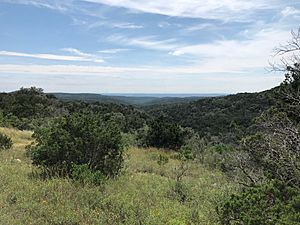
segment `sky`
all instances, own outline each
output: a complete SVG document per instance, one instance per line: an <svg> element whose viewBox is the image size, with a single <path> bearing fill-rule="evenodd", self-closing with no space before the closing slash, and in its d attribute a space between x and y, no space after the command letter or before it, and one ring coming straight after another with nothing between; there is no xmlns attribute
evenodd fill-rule
<svg viewBox="0 0 300 225"><path fill-rule="evenodd" d="M283 74L270 71L269 64L277 60L274 49L284 44L291 39L291 30L297 30L300 26L300 0L179 0L27 0L0 0L0 91L12 91L20 88L34 86L43 88L47 92L124 93L229 93L262 91L278 85L284 78Z"/></svg>

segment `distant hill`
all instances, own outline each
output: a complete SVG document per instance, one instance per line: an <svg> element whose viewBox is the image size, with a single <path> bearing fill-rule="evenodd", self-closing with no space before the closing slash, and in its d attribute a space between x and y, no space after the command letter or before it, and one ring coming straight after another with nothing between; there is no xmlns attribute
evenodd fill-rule
<svg viewBox="0 0 300 225"><path fill-rule="evenodd" d="M82 93L50 93L60 100L65 101L81 101L88 102L111 103L117 103L131 105L148 105L165 104L178 103L189 102L197 100L202 98L215 96L219 96L221 94L195 94L195 96L189 96L185 94L169 94L171 95L165 94L131 94L117 95L113 94L107 95L100 94Z"/></svg>
<svg viewBox="0 0 300 225"><path fill-rule="evenodd" d="M79 93L80 94L61 93L45 94L41 89L33 87L29 89L21 89L17 91L9 93L0 93L0 120L2 114L8 124L23 129L27 129L34 125L46 123L49 118L66 115L75 112L96 112L104 115L108 114L123 118L124 131L139 129L152 118L162 114L171 122L175 122L184 127L190 127L204 137L207 137L214 141L226 143L236 143L242 137L248 134L255 132L254 119L271 106L275 104L273 96L276 88L267 91L256 93L243 93L231 95L215 97L199 96L182 97L174 96L156 95L152 96L148 94L144 96L137 95L129 96L122 96Z"/></svg>
<svg viewBox="0 0 300 225"><path fill-rule="evenodd" d="M113 100L104 98L102 102L94 101L89 102L85 101L76 101L72 100L73 96L70 99L66 94L66 101L62 101L51 94L45 94L42 89L34 87L29 88L22 88L16 91L8 93L0 93L0 126L9 126L16 127L20 129L33 129L37 126L39 127L47 124L49 120L56 117L69 115L75 112L85 113L89 113L91 112L100 114L107 117L116 117L119 121L124 131L134 130L142 127L148 118L148 116L145 112L130 105L120 104L117 100L114 102L110 102ZM80 100L81 93L76 98ZM87 95L92 99L92 95Z"/></svg>
<svg viewBox="0 0 300 225"><path fill-rule="evenodd" d="M150 115L155 116L163 114L165 116L171 121L175 122L184 127L191 127L202 136L211 137L215 137L223 142L232 142L232 138L236 140L236 137L231 137L232 135L241 134L241 136L250 131L254 130L249 127L253 126L253 120L264 111L274 104L274 101L272 97L275 89L257 93L242 93L219 97L204 98L191 102L183 103L154 105L143 107Z"/></svg>

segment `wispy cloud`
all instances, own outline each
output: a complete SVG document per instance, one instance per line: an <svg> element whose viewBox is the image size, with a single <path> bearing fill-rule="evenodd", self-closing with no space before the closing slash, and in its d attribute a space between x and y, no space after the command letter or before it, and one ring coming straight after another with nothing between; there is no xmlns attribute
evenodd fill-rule
<svg viewBox="0 0 300 225"><path fill-rule="evenodd" d="M256 68L263 68L268 66L268 61L272 55L275 46L278 46L290 38L290 32L279 29L270 28L268 29L264 29L252 34L247 40L220 40L209 43L203 44L189 45L182 47L168 53L175 56L188 55L192 55L199 66L201 66L204 70L210 68L217 67L225 71L230 70L234 71L238 70L243 71Z"/></svg>
<svg viewBox="0 0 300 225"><path fill-rule="evenodd" d="M70 53L70 50L77 53L78 56L66 55L45 54L38 54L26 53L18 52L4 51L0 51L0 56L20 57L34 58L37 59L53 60L64 61L74 61L91 62L102 63L105 61L104 60L96 58L95 58L91 55L86 54L79 51L75 49L67 49Z"/></svg>
<svg viewBox="0 0 300 225"><path fill-rule="evenodd" d="M122 35L112 35L107 38L107 41L118 43L122 44L126 46L134 46L146 49L155 50L164 50L166 51L174 49L180 46L176 43L176 39L168 39L162 40L156 39L158 38L154 36L134 37L129 37Z"/></svg>
<svg viewBox="0 0 300 225"><path fill-rule="evenodd" d="M71 75L82 74L80 75L89 74L110 74L121 73L119 74L128 73L140 73L142 72L146 74L196 74L219 73L244 73L241 71L226 71L222 68L213 67L209 68L203 68L195 66L185 67L126 67L122 67L114 66L116 67L104 66L90 66L68 65L29 65L7 64L0 64L0 73L8 73L45 74L64 74Z"/></svg>
<svg viewBox="0 0 300 225"><path fill-rule="evenodd" d="M112 49L106 49L97 51L100 53L107 54L116 54L122 52L130 51L132 49L124 48L114 48Z"/></svg>
<svg viewBox="0 0 300 225"><path fill-rule="evenodd" d="M72 9L74 6L72 2L73 1L57 0L3 0L1 1L15 4L17 4L32 5L37 7L48 8L54 10L58 10L63 12Z"/></svg>
<svg viewBox="0 0 300 225"><path fill-rule="evenodd" d="M29 86L34 85L53 91L93 92L116 92L143 93L147 92L168 93L178 93L179 91L185 93L226 93L230 90L231 93L243 91L261 91L279 84L282 80L282 76L276 76L268 74L250 74L236 73L228 71L228 73L217 73L219 68L215 66L212 70L208 71L200 67L180 68L181 67L163 68L138 68L116 67L85 66L69 65L22 65L2 64L0 67L0 72L9 76L0 83L0 90L14 90L25 85Z"/></svg>
<svg viewBox="0 0 300 225"><path fill-rule="evenodd" d="M90 2L125 8L142 12L151 13L169 16L183 17L200 18L212 19L227 20L234 20L247 19L257 11L278 8L285 2L282 0L254 0L250 1L238 0L232 0L220 1L210 0L206 1L192 0L157 0L155 1L141 0L85 0L86 2Z"/></svg>
<svg viewBox="0 0 300 225"><path fill-rule="evenodd" d="M93 55L88 53L81 52L80 50L73 48L64 48L60 50L67 52L80 56L87 58L91 58L96 56Z"/></svg>
<svg viewBox="0 0 300 225"><path fill-rule="evenodd" d="M83 2L94 3L94 4L105 5L121 8L125 8L131 11L149 13L177 17L199 18L212 19L216 19L224 21L233 20L243 20L254 19L250 17L254 14L263 10L269 10L278 9L287 4L287 2L283 0L254 0L250 1L238 0L226 0L222 1L210 0L205 1L193 0L158 0L154 1L142 0L83 0ZM91 10L86 10L80 3L80 7L76 2L78 1L62 0L2 0L8 2L22 4L30 4L39 7L45 7L62 11L75 10L83 12L90 15L98 17L100 15Z"/></svg>
<svg viewBox="0 0 300 225"><path fill-rule="evenodd" d="M210 28L215 28L213 27L217 26L211 23L201 23L199 24L190 26L184 29L184 32L189 32L198 31Z"/></svg>
<svg viewBox="0 0 300 225"><path fill-rule="evenodd" d="M158 0L152 1L142 0L0 0L1 4L9 17L17 19L3 23L2 33L9 32L11 38L0 36L4 46L23 47L12 51L4 47L0 53L1 63L0 68L0 87L6 87L8 75L13 85L18 82L20 87L23 82L34 83L43 78L48 86L48 80L63 76L70 79L57 79L57 85L64 82L76 89L85 85L89 91L92 85L97 91L100 87L106 90L153 91L199 91L212 90L215 86L227 92L234 90L255 90L269 88L282 78L265 73L264 68L268 66L268 60L274 48L290 39L290 30L299 26L300 4L295 1L277 0L219 0ZM45 28L34 22L40 20L46 21L49 34L59 34L65 38L40 32ZM37 51L41 42L46 43L49 48L53 48L49 52ZM17 57L38 59L17 63L21 58L10 58ZM35 7L16 7L12 4L27 4ZM20 23L27 14L29 15L28 23ZM108 58L112 58L105 64L97 64ZM84 78L93 77L88 83ZM30 39L21 37L32 35ZM7 2L12 5L2 4ZM23 50L27 46L29 50ZM147 67L150 63L153 67ZM123 53L119 55L112 54Z"/></svg>
<svg viewBox="0 0 300 225"><path fill-rule="evenodd" d="M138 25L134 23L125 22L119 23L107 21L103 21L99 22L91 23L88 27L88 29L93 29L98 27L102 27L103 26L112 28L127 29L138 29L145 28L141 25Z"/></svg>
<svg viewBox="0 0 300 225"><path fill-rule="evenodd" d="M281 13L284 17L291 16L299 16L300 18L300 10L293 7L286 7L285 9L281 11Z"/></svg>

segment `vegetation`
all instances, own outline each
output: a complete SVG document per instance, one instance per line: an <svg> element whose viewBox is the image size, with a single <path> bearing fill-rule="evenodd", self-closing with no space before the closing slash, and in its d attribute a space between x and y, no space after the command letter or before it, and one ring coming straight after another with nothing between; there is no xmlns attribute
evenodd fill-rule
<svg viewBox="0 0 300 225"><path fill-rule="evenodd" d="M145 108L152 115L157 115L162 114L168 118L169 120L177 123L183 127L189 127L195 130L202 137L208 138L215 143L222 143L238 145L239 140L245 135L253 132L253 120L264 111L274 104L274 100L270 97L273 95L273 90L259 93L243 93L235 95L230 95L222 97L205 98L189 103L165 105L159 105Z"/></svg>
<svg viewBox="0 0 300 225"><path fill-rule="evenodd" d="M87 182L83 184L66 178L56 178L42 180L35 176L37 168L31 166L31 162L25 153L25 146L32 143L31 132L5 128L0 128L0 131L11 137L14 144L12 150L0 152L0 202L0 218L1 224L81 224L126 224L130 225L141 224L149 225L156 224L184 225L189 224L218 224L218 214L212 209L227 196L234 192L236 185L228 181L220 171L211 171L192 161L185 162L188 169L181 178L182 188L175 189L176 183L176 178L179 174L181 161L177 159L177 152L160 150L154 148L148 149L140 149L132 147L128 150L125 159L122 175L115 178L107 180L99 186ZM159 165L157 161L160 155L169 159L166 163ZM177 190L184 190L185 196L185 201L181 202Z"/></svg>
<svg viewBox="0 0 300 225"><path fill-rule="evenodd" d="M12 147L12 142L11 137L10 139L7 135L0 133L0 150L4 150L9 149Z"/></svg>
<svg viewBox="0 0 300 225"><path fill-rule="evenodd" d="M279 224L294 225L299 224L300 218L300 212L299 208L300 204L300 193L299 189L287 186L286 184L278 181L272 181L261 186L244 189L242 193L232 196L230 200L225 203L223 208L220 212L221 224L259 224L263 225L272 224Z"/></svg>
<svg viewBox="0 0 300 225"><path fill-rule="evenodd" d="M53 95L45 94L42 89L33 87L29 88L22 88L17 91L9 93L0 93L0 125L7 127L15 127L19 129L34 129L37 127L46 126L51 119L69 115L73 113L95 113L100 114L108 118L114 117L120 123L122 131L127 132L133 132L137 129L143 127L149 117L143 112L131 106L125 106L125 105L109 103L110 104L91 103L72 101L74 102L63 102L56 99Z"/></svg>
<svg viewBox="0 0 300 225"><path fill-rule="evenodd" d="M115 123L102 119L100 115L86 114L73 114L63 118L59 118L50 123L49 127L42 128L35 131L33 136L37 142L29 147L29 151L33 164L39 166L53 174L66 175L76 174L75 178L79 176L78 172L89 172L87 169L93 172L99 172L105 176L116 176L122 167L123 157L123 150L122 137L119 129Z"/></svg>
<svg viewBox="0 0 300 225"><path fill-rule="evenodd" d="M206 97L212 95L207 95L203 94L203 96L187 97L166 97L144 96L119 96L111 95L111 96L99 94L90 94L84 93L80 94L62 93L52 93L54 96L60 100L67 101L81 101L93 103L108 103L123 104L128 105L143 106L161 104L167 104L185 102L189 102L194 101L198 99ZM214 96L213 93L212 96Z"/></svg>
<svg viewBox="0 0 300 225"><path fill-rule="evenodd" d="M276 105L264 113L257 119L257 123L259 130L257 134L245 138L242 150L235 158L236 160L233 168L245 175L237 178L242 178L249 188L245 188L242 194L232 195L222 209L221 218L223 224L300 224L300 192L299 188L300 182L300 122L299 106L300 100L299 92L300 76L300 67L298 54L300 50L300 29L298 34L293 37L293 41L287 47L282 50L284 53L294 51L293 60L289 63L284 65L286 72L286 78L279 88L276 97ZM283 60L286 64L289 61Z"/></svg>
<svg viewBox="0 0 300 225"><path fill-rule="evenodd" d="M22 88L17 92L0 94L0 126L34 130L33 136L31 131L20 131L10 128L0 128L0 149L12 149L0 152L0 186L3 191L0 195L0 221L6 224L229 224L300 224L300 62L300 29L289 44L278 51L280 55L292 51L292 58L282 60L286 78L280 86L265 92L249 94L245 93L221 97L200 99L194 102L184 103L152 105L144 108L147 113L132 106L111 103L107 104L84 101L61 101L37 88Z"/></svg>
<svg viewBox="0 0 300 225"><path fill-rule="evenodd" d="M145 146L150 146L159 148L163 148L177 150L182 146L184 142L185 134L182 128L178 125L174 123L170 122L167 121L164 117L160 116L160 117L156 118L151 121L149 125L149 129L147 130L143 141Z"/></svg>

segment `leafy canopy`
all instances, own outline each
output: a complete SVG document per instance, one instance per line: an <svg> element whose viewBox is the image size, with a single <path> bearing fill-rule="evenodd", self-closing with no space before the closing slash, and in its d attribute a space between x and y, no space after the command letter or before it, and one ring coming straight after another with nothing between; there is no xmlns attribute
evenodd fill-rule
<svg viewBox="0 0 300 225"><path fill-rule="evenodd" d="M36 144L32 145L29 149L33 164L57 173L60 175L70 175L75 165L87 165L90 170L94 172L100 172L106 176L116 176L122 167L123 159L123 148L121 133L119 127L113 122L109 120L105 120L97 114L78 114L76 113L68 116L56 119L46 128L39 129L34 132L34 136L36 139Z"/></svg>

